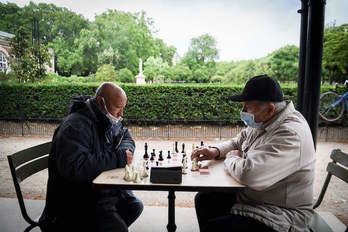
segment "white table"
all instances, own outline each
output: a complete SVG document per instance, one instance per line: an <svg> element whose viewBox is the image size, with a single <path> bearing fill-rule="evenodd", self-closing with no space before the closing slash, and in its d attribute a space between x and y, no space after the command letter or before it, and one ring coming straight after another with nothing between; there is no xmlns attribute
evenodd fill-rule
<svg viewBox="0 0 348 232"><path fill-rule="evenodd" d="M198 172L192 172L188 168L188 173L182 176L182 184L155 184L150 182L150 177L144 178L141 183L126 182L123 178L124 176L124 168L117 169L106 171L100 174L93 182L94 188L112 188L132 190L164 191L169 191L168 200L168 223L167 228L170 232L176 230L175 219L175 191L186 191L190 192L205 191L232 192L240 190L245 187L236 181L224 171L223 161L218 161L212 160L210 161L206 161L201 164L204 166L208 166L209 174L207 175L203 175Z"/></svg>

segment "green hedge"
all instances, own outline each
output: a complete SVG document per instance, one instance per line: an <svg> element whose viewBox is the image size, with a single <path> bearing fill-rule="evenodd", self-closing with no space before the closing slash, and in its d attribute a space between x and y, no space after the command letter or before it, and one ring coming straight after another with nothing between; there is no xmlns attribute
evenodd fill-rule
<svg viewBox="0 0 348 232"><path fill-rule="evenodd" d="M124 114L124 118L131 122L135 122L141 124L163 124L168 122L168 118L171 123L191 123L201 121L207 121L213 123L233 124L240 123L239 116L240 104L225 100L229 95L241 92L244 87L239 85L233 86L209 85L146 85L138 86L134 84L121 84L121 87L126 91L128 98L128 102ZM94 95L95 91L98 87L98 83L91 83L71 84L67 83L61 84L9 84L2 83L0 86L0 119L19 119L24 117L33 120L47 120L60 121L67 114L72 97L80 95ZM284 85L282 86L286 99L292 99L296 105L297 88L293 85ZM322 93L333 88L329 86L323 86Z"/></svg>

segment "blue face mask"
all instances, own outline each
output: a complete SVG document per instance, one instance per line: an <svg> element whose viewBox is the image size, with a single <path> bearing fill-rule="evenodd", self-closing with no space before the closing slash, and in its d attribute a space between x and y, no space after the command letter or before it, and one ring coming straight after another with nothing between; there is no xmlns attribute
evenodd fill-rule
<svg viewBox="0 0 348 232"><path fill-rule="evenodd" d="M249 126L253 128L260 128L262 126L262 122L256 123L254 120L254 115L250 113L241 111L240 114L241 119L245 124L245 125Z"/></svg>

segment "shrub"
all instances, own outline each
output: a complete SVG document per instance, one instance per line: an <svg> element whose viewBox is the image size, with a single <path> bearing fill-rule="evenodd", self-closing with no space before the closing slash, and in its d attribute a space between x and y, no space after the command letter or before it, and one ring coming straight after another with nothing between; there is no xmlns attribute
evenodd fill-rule
<svg viewBox="0 0 348 232"><path fill-rule="evenodd" d="M120 82L125 83L135 83L135 78L131 71L128 69L126 68L124 68L119 71L119 78L118 78Z"/></svg>
<svg viewBox="0 0 348 232"><path fill-rule="evenodd" d="M96 73L96 80L99 81L116 81L116 73L113 66L110 64L102 64L98 69Z"/></svg>
<svg viewBox="0 0 348 232"><path fill-rule="evenodd" d="M173 123L188 123L203 122L214 124L224 124L235 125L240 123L240 117L239 112L241 107L241 103L234 103L225 99L229 95L242 92L243 85L226 86L210 84L191 84L173 85L169 84L155 85L120 84L127 94L128 101L124 113L124 117L126 121L140 124L152 125L165 124L169 121ZM66 83L38 83L34 84L0 83L0 119L19 119L24 115L26 119L41 120L52 120L59 121L67 115L71 100L74 96L83 95L93 95L100 83ZM293 84L282 85L285 98L293 101L296 107L297 86ZM321 92L325 92L334 88L331 86L322 86ZM341 125L347 125L347 113L344 118L340 121ZM343 93L345 89L341 88L338 92Z"/></svg>

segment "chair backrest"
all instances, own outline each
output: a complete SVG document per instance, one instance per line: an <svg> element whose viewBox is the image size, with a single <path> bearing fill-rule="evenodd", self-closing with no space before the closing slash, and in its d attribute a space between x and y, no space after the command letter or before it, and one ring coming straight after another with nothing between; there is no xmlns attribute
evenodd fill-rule
<svg viewBox="0 0 348 232"><path fill-rule="evenodd" d="M51 147L51 141L46 143L42 144L32 147L26 149L15 153L11 155L7 156L11 173L13 180L15 189L23 218L31 225L38 225L38 223L30 218L27 213L25 206L21 189L19 184L24 180L30 176L44 169L48 168L48 157Z"/></svg>
<svg viewBox="0 0 348 232"><path fill-rule="evenodd" d="M317 201L314 205L313 207L314 209L318 207L322 201L330 181L332 176L333 175L344 181L348 184L348 154L343 152L339 149L333 149L331 153L330 157L332 160L332 162L329 162L327 167L327 171L328 173L322 189L319 196Z"/></svg>

